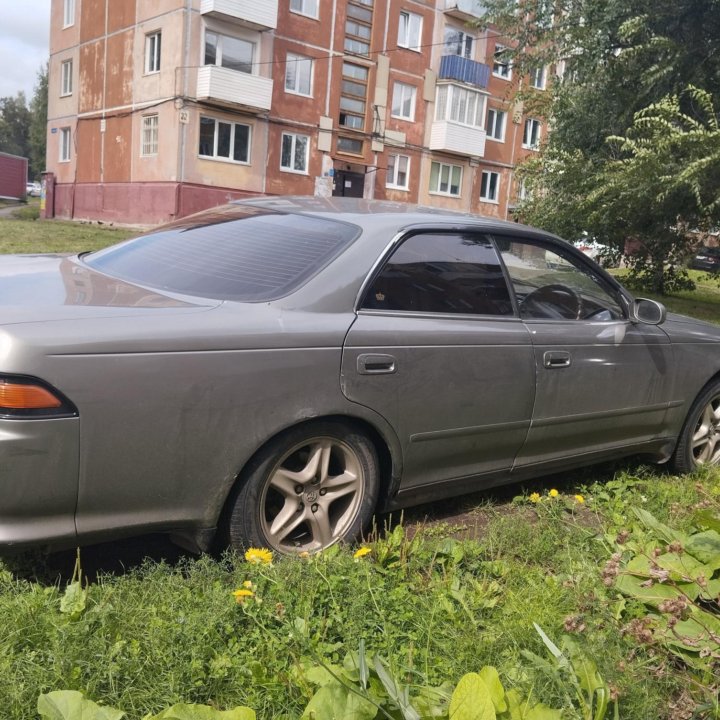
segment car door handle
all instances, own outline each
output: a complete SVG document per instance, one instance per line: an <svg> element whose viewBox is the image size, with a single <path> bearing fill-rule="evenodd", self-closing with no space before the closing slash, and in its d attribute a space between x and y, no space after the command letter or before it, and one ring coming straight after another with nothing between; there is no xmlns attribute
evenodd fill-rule
<svg viewBox="0 0 720 720"><path fill-rule="evenodd" d="M396 372L396 360L393 356L384 354L360 354L357 359L357 370L359 374L365 374L369 375L380 374L391 374Z"/></svg>
<svg viewBox="0 0 720 720"><path fill-rule="evenodd" d="M546 369L555 369L569 367L571 364L571 357L569 352L565 351L548 351L544 353L543 360L543 364Z"/></svg>

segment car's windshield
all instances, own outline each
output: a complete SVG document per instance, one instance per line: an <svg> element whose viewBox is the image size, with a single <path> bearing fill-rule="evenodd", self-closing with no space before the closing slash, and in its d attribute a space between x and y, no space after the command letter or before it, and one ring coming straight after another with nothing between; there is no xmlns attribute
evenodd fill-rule
<svg viewBox="0 0 720 720"><path fill-rule="evenodd" d="M360 233L358 226L323 218L284 214L242 206L232 206L180 220L141 237L81 258L87 265L109 275L138 284L175 293L218 299L254 302L266 301L285 296L303 284L345 250Z"/></svg>

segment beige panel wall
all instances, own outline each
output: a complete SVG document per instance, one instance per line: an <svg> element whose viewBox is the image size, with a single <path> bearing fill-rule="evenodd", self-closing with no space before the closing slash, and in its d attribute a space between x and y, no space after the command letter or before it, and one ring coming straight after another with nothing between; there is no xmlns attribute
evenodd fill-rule
<svg viewBox="0 0 720 720"><path fill-rule="evenodd" d="M181 130L190 126L179 124L180 111L175 109L174 104L170 102L163 105L135 113L132 126L133 134L130 151L132 169L131 174L132 180L145 182L158 181L178 181L178 162L179 150L182 140ZM155 113L158 117L158 154L153 156L142 156L143 126L144 118Z"/></svg>
<svg viewBox="0 0 720 720"><path fill-rule="evenodd" d="M64 0L52 0L51 8L50 43L49 47L51 56L55 53L72 47L78 44L80 36L80 27L79 23L80 13L80 5L83 0L76 0L75 17L75 21L73 25L63 28L64 13Z"/></svg>

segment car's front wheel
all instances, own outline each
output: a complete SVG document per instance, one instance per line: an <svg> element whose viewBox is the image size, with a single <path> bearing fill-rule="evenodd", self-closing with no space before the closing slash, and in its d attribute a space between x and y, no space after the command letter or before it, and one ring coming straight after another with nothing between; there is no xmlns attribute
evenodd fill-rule
<svg viewBox="0 0 720 720"><path fill-rule="evenodd" d="M363 434L341 422L326 421L298 427L280 435L259 451L243 472L230 508L229 527L230 544L237 549L249 546L267 547L283 554L319 551L339 541L358 537L371 518L377 499L379 480L377 453L371 441Z"/></svg>
<svg viewBox="0 0 720 720"><path fill-rule="evenodd" d="M706 386L691 407L681 433L672 461L674 469L680 473L690 472L702 465L715 465L720 464L720 380L715 380Z"/></svg>

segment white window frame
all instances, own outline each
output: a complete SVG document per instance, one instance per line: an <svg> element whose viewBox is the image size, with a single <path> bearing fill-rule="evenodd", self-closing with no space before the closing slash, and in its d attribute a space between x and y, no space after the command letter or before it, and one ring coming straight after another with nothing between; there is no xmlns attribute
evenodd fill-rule
<svg viewBox="0 0 720 720"><path fill-rule="evenodd" d="M487 97L484 93L462 86L450 83L437 85L436 100L436 120L449 122L469 127L485 129L485 110ZM468 122L468 117L471 113L468 99L473 98L474 116L472 122Z"/></svg>
<svg viewBox="0 0 720 720"><path fill-rule="evenodd" d="M290 0L289 5L289 11L310 18L316 19L318 18L319 4L319 0ZM293 7L294 4L297 7Z"/></svg>
<svg viewBox="0 0 720 720"><path fill-rule="evenodd" d="M61 62L61 89L60 96L64 97L72 95L73 91L73 59L69 59Z"/></svg>
<svg viewBox="0 0 720 720"><path fill-rule="evenodd" d="M159 116L158 113L147 115L142 116L141 145L141 157L152 157L157 156L159 143Z"/></svg>
<svg viewBox="0 0 720 720"><path fill-rule="evenodd" d="M72 140L71 127L64 127L60 129L59 152L59 162L70 162L72 153L71 142Z"/></svg>
<svg viewBox="0 0 720 720"><path fill-rule="evenodd" d="M446 26L444 36L443 54L448 54L455 55L469 59L474 59L476 36L456 27ZM448 39L448 33L454 33L459 36L458 40L461 52L456 52L456 42ZM468 51L468 44L469 46L469 54Z"/></svg>
<svg viewBox="0 0 720 720"><path fill-rule="evenodd" d="M162 35L161 31L155 31L145 35L145 74L152 74L160 72L161 64L161 49L162 43L161 41Z"/></svg>
<svg viewBox="0 0 720 720"><path fill-rule="evenodd" d="M236 40L246 43L252 47L250 62L250 71L244 74L254 75L256 72L256 60L258 48L257 42L241 35L235 35L221 32L212 28L207 27L203 39L203 62L204 62L207 44L207 34L215 35L217 39L215 61L214 65L210 64L210 66L221 67L232 70L232 68L227 68L223 63L223 46L225 39ZM246 72L242 70L233 70L235 72Z"/></svg>
<svg viewBox="0 0 720 720"><path fill-rule="evenodd" d="M488 117L486 125L486 138L494 142L503 143L505 139L508 112L497 108L488 108ZM500 123L500 136L496 137L498 126L498 117L501 117Z"/></svg>
<svg viewBox="0 0 720 720"><path fill-rule="evenodd" d="M480 200L484 202L495 204L499 204L499 200L501 176L499 172L487 170L483 170L481 174L481 181ZM494 191L493 193L492 175L495 179L494 186ZM483 195L483 183L485 186L485 190Z"/></svg>
<svg viewBox="0 0 720 720"><path fill-rule="evenodd" d="M75 25L75 0L64 0L63 9L63 28L66 28Z"/></svg>
<svg viewBox="0 0 720 720"><path fill-rule="evenodd" d="M201 120L210 120L214 121L214 127L212 155L201 154L198 142L198 157L205 159L242 165L249 165L251 153L253 126L247 123L238 123L205 115L201 115ZM243 160L237 160L234 158L235 126L241 126L248 129L247 153L247 159ZM227 124L231 126L229 156L222 156L217 154L219 138L219 123ZM199 126L203 124L200 121Z"/></svg>
<svg viewBox="0 0 720 720"><path fill-rule="evenodd" d="M310 144L311 141L309 136L298 133L282 132L281 137L280 162L280 171L298 174L307 175L308 171ZM298 168L283 165L282 154L282 150L286 137L291 138L291 160L295 158L298 138L304 138L306 141L303 165L303 169L296 169Z"/></svg>
<svg viewBox="0 0 720 720"><path fill-rule="evenodd" d="M421 52L422 35L423 25L423 16L418 14L403 10L399 15L398 37L397 46L418 52Z"/></svg>
<svg viewBox="0 0 720 720"><path fill-rule="evenodd" d="M413 85L397 81L394 83L393 90L391 114L392 117L405 120L414 121L416 104L417 88ZM403 109L409 99L409 110L407 114L403 114Z"/></svg>
<svg viewBox="0 0 720 720"><path fill-rule="evenodd" d="M314 62L312 58L292 52L288 52L286 58L284 88L287 93L298 95L305 97L313 97ZM309 88L308 92L304 92L299 88L301 84L300 79L301 73L306 73ZM295 66L294 85L289 85L288 71L292 63Z"/></svg>
<svg viewBox="0 0 720 720"><path fill-rule="evenodd" d="M542 65L531 70L529 77L529 86L538 90L546 90L547 70L546 66Z"/></svg>
<svg viewBox="0 0 720 720"><path fill-rule="evenodd" d="M448 197L460 197L462 193L462 183L463 167L437 161L432 161L430 179L432 182L432 165L438 165L438 184L436 188L430 186L429 191L430 194L447 196ZM454 169L459 169L460 173L458 184L458 193L451 192L452 180L452 174ZM447 169L448 173L447 183L448 189L444 190L441 189L443 173L443 169Z"/></svg>
<svg viewBox="0 0 720 720"><path fill-rule="evenodd" d="M498 56L502 54L508 48L500 44L496 44L493 58L492 75L499 78L509 81L512 81L512 63L510 60L506 61L499 61Z"/></svg>
<svg viewBox="0 0 720 720"><path fill-rule="evenodd" d="M538 150L540 144L542 132L542 125L541 121L535 118L526 118L524 126L522 145L523 149Z"/></svg>
<svg viewBox="0 0 720 720"><path fill-rule="evenodd" d="M386 188L406 191L409 190L410 166L411 160L409 156L398 154L388 154L387 161ZM405 183L401 184L397 181L402 171L404 173L405 179ZM405 167L401 172L400 168L403 163ZM391 164L391 157L393 160Z"/></svg>

